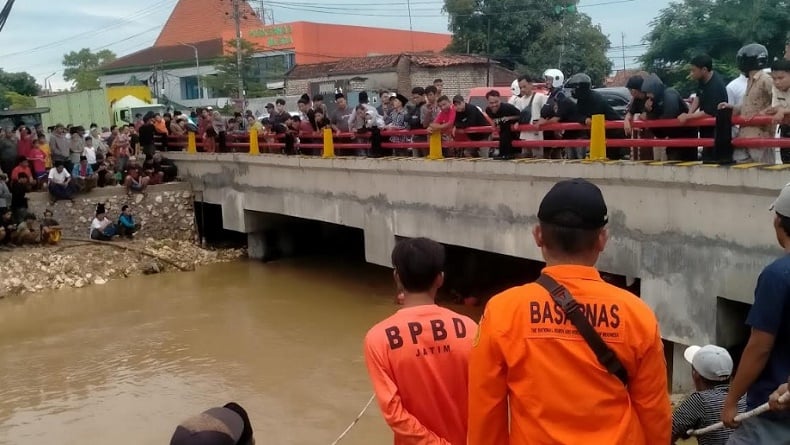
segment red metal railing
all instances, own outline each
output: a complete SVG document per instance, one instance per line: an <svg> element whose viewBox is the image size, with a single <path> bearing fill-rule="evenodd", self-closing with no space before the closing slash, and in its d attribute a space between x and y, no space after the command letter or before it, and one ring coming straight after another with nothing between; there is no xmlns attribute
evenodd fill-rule
<svg viewBox="0 0 790 445"><path fill-rule="evenodd" d="M712 147L715 141L710 138L684 138L662 139L638 138L607 138L605 146L614 148L651 147L674 147L683 148ZM499 143L495 138L499 132L490 126L454 130L455 138L446 138L441 145L446 149L499 147ZM412 130L381 129L381 150L387 151L412 149L429 150L429 144L427 139L428 131L424 129ZM682 123L676 119L637 121L632 122L632 129L653 129L713 127L716 123L716 118L701 118ZM334 149L340 152L359 151L371 151L370 132L364 133L337 133L333 135ZM570 147L586 147L590 145L590 139L554 139L550 140L512 140L513 148ZM790 148L790 138L733 138L733 146L739 148ZM516 132L526 131L535 132L589 131L590 127L577 123L553 123L540 126L525 124L516 124L511 128ZM246 153L250 151L249 134L228 134L223 149L215 142L217 152L237 152ZM261 153L279 153L287 146L284 134L260 134L258 138ZM324 148L322 133L299 133L299 143L294 142L295 147L302 151L316 151L319 155ZM765 126L774 124L771 116L758 116L750 118L733 117L732 125L749 126ZM188 150L187 137L171 137L167 141L167 150ZM623 130L624 121L607 121L604 126L608 130ZM205 151L206 145L201 136L196 134L196 151ZM483 140L469 140L468 134L488 134L490 138ZM391 142L390 137L412 138L402 142ZM424 140L414 140L415 135Z"/></svg>

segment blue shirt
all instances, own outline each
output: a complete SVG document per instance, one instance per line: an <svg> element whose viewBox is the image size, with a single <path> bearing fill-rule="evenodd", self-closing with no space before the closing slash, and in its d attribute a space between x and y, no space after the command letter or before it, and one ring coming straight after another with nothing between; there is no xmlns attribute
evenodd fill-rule
<svg viewBox="0 0 790 445"><path fill-rule="evenodd" d="M758 378L748 390L747 397L747 406L749 410L753 409L768 401L769 395L781 384L786 383L790 372L790 255L785 255L769 265L763 270L758 279L755 291L755 301L748 315L746 323L753 328L775 336L775 342L765 367Z"/></svg>
<svg viewBox="0 0 790 445"><path fill-rule="evenodd" d="M133 221L133 216L124 214L121 214L119 218L119 224L127 228L134 228L135 226L134 219Z"/></svg>

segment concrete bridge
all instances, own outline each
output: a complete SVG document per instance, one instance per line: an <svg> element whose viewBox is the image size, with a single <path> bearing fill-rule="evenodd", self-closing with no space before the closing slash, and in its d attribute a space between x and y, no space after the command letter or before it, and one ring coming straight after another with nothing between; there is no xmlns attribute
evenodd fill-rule
<svg viewBox="0 0 790 445"><path fill-rule="evenodd" d="M600 270L641 279L641 297L657 312L664 338L673 342L673 381L676 388L688 387L690 375L681 353L686 345L711 342L730 347L744 338L743 322L760 269L782 253L775 240L769 206L789 177L783 165L767 168L711 167L690 163L673 166L623 162L557 161L502 161L451 159L439 161L405 158L341 158L327 159L273 155L172 153L183 177L192 183L199 200L222 206L224 228L248 234L251 257L262 257L265 247L261 232L282 223L282 215L310 219L363 229L367 261L390 267L389 256L397 237L425 236L449 244L537 260L542 259L530 236L540 200L553 184L562 178L584 177L601 186L609 208L611 241L599 264Z"/></svg>

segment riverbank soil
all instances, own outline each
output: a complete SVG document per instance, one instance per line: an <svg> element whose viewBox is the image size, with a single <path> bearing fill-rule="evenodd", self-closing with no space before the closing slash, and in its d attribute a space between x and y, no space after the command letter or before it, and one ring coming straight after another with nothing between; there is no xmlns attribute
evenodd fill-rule
<svg viewBox="0 0 790 445"><path fill-rule="evenodd" d="M233 261L246 256L245 249L204 249L190 241L172 240L154 240L149 238L144 240L118 241L103 244L75 241L64 241L57 246L23 247L0 252L0 298L70 287L77 288L104 284L111 280L142 274L149 274L181 270L193 270L197 266Z"/></svg>

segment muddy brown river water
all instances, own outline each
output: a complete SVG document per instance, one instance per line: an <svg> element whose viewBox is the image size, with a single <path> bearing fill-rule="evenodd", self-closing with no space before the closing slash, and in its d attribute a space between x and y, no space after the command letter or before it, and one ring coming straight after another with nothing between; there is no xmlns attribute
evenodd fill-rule
<svg viewBox="0 0 790 445"><path fill-rule="evenodd" d="M136 277L84 289L62 291L0 301L0 443L18 445L111 443L115 445L166 444L179 421L210 407L236 400L249 411L259 444L329 445L355 417L371 395L361 351L362 338L370 326L395 310L390 271L378 267L312 259L274 263L240 262L204 267L195 272ZM374 404L341 445L391 444L391 435Z"/></svg>

